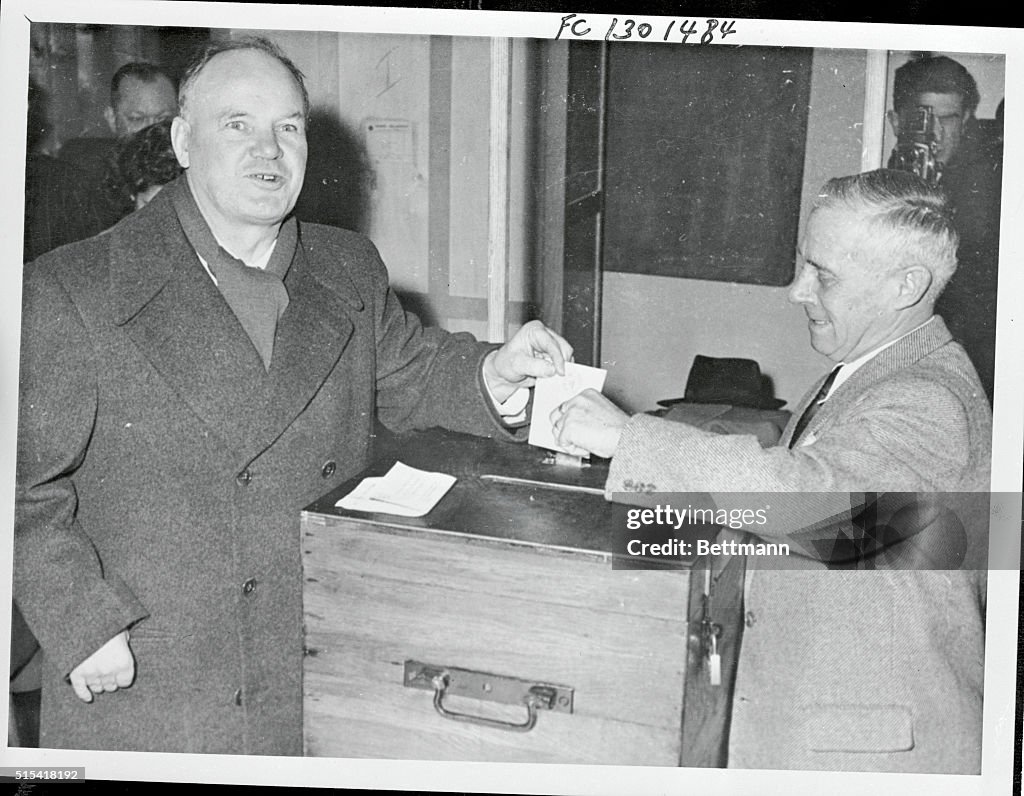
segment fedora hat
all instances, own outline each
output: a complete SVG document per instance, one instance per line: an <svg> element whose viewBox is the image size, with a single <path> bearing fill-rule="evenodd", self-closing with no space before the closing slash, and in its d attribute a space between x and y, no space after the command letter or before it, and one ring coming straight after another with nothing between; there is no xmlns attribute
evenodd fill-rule
<svg viewBox="0 0 1024 796"><path fill-rule="evenodd" d="M786 402L774 397L770 379L762 374L756 361L743 358L716 358L696 354L690 370L683 398L658 401L660 405L668 407L678 403L720 404L757 409L775 410L783 406Z"/></svg>

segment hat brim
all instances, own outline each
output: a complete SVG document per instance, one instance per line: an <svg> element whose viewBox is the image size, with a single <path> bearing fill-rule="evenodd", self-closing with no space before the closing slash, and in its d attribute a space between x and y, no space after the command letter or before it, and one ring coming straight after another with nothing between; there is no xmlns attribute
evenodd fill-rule
<svg viewBox="0 0 1024 796"><path fill-rule="evenodd" d="M657 404L662 407L667 408L683 403L690 404L720 404L753 409L772 410L780 409L787 404L785 400L775 398L761 397L755 403L721 399L715 400L712 395L698 400L691 398L683 397L658 400Z"/></svg>

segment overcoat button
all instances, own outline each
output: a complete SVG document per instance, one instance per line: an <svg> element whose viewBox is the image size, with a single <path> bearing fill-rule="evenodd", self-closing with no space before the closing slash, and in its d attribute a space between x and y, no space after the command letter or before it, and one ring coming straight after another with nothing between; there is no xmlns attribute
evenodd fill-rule
<svg viewBox="0 0 1024 796"><path fill-rule="evenodd" d="M745 625L748 627L753 627L756 621L756 617L753 611L748 611L745 616Z"/></svg>
<svg viewBox="0 0 1024 796"><path fill-rule="evenodd" d="M239 486L247 486L252 480L252 475L251 471L247 468L237 475L236 480Z"/></svg>
<svg viewBox="0 0 1024 796"><path fill-rule="evenodd" d="M243 592L246 594L250 594L256 589L257 581L255 578L250 578L244 582L243 587Z"/></svg>
<svg viewBox="0 0 1024 796"><path fill-rule="evenodd" d="M324 478L328 478L332 476L336 471L337 467L336 462L332 460L328 460L322 467L322 475Z"/></svg>
<svg viewBox="0 0 1024 796"><path fill-rule="evenodd" d="M242 689L237 689L234 693L233 698L234 703L237 707L242 705Z"/></svg>

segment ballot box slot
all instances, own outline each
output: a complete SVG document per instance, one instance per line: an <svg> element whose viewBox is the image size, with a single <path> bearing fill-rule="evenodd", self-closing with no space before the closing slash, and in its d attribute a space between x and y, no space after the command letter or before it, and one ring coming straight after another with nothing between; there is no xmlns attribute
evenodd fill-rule
<svg viewBox="0 0 1024 796"><path fill-rule="evenodd" d="M515 732L528 732L535 726L541 710L569 713L573 712L573 689L569 687L443 665L430 664L412 660L405 660L403 683L405 687L433 691L433 706L438 714L448 720L459 721ZM444 702L449 695L490 702L525 706L526 714L522 721L505 720L454 710Z"/></svg>

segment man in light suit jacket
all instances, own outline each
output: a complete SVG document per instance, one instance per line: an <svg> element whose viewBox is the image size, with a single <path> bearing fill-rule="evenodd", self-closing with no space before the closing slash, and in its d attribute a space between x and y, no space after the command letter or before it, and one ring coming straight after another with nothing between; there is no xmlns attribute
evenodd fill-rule
<svg viewBox="0 0 1024 796"><path fill-rule="evenodd" d="M171 139L185 175L166 187L151 203L100 236L57 250L25 267L15 538L14 596L44 652L41 747L290 755L302 753L302 564L299 511L364 468L375 418L394 430L438 425L484 435L514 437L514 419L534 378L560 372L572 349L539 322L531 322L501 348L422 326L399 306L375 247L359 234L296 221L291 215L305 172L308 101L301 74L269 41L244 39L213 46L184 78Z"/></svg>
<svg viewBox="0 0 1024 796"><path fill-rule="evenodd" d="M909 173L880 170L830 181L819 195L799 251L799 270L789 297L805 309L813 348L840 366L804 396L777 447L763 449L752 436L723 436L643 415L630 418L596 392L581 393L551 414L561 443L613 459L605 492L708 492L723 507L749 498L726 492L772 493L769 523L749 529L763 537L788 537L830 513L850 506L859 492L970 492L990 489L991 412L975 370L932 307L955 269L957 240L943 196ZM976 773L980 771L984 634L986 538L969 521L958 538L944 538L922 554L932 565L888 569L880 564L839 569L825 555L773 571L749 559L744 595L745 626L737 670L729 739L729 767Z"/></svg>

